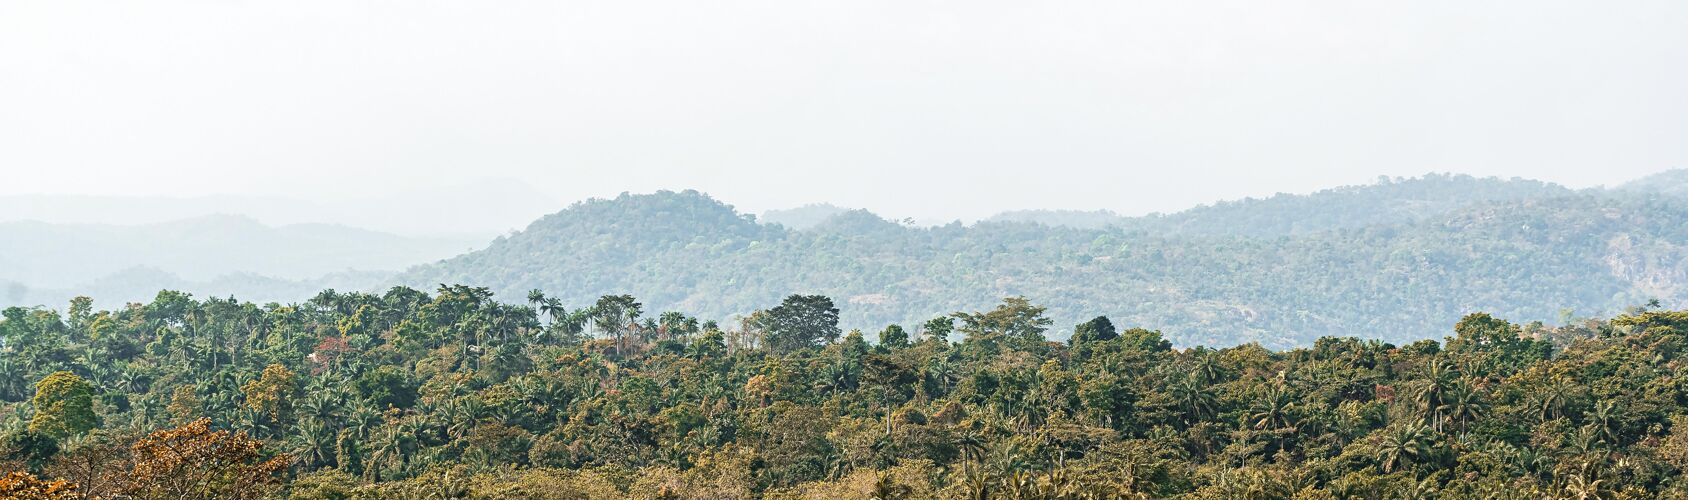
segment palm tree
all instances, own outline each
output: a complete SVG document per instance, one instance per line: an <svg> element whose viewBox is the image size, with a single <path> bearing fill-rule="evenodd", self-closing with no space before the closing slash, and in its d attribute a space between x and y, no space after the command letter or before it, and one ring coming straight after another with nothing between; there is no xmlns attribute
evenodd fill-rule
<svg viewBox="0 0 1688 500"><path fill-rule="evenodd" d="M1444 418L1455 423L1458 428L1463 432L1468 423L1475 421L1487 413L1488 407L1481 394L1468 383L1462 382L1453 386L1447 393L1443 402L1438 409Z"/></svg>
<svg viewBox="0 0 1688 500"><path fill-rule="evenodd" d="M1569 379L1561 375L1554 375L1548 383L1532 396L1542 421L1552 420L1561 416L1571 397L1572 388Z"/></svg>
<svg viewBox="0 0 1688 500"><path fill-rule="evenodd" d="M1204 349L1197 355L1192 373L1194 377L1199 379L1203 384L1211 384L1219 382L1223 377L1223 367L1220 362L1217 355L1210 351Z"/></svg>
<svg viewBox="0 0 1688 500"><path fill-rule="evenodd" d="M25 400L27 388L28 372L22 364L14 362L10 356L0 356L0 399L7 400Z"/></svg>
<svg viewBox="0 0 1688 500"><path fill-rule="evenodd" d="M923 369L923 375L935 385L939 393L931 396L939 397L948 393L961 378L961 375L956 367L946 357L935 357L930 359Z"/></svg>
<svg viewBox="0 0 1688 500"><path fill-rule="evenodd" d="M1185 425L1191 425L1217 413L1218 399L1201 379L1205 377L1196 372L1180 380L1172 388L1172 394L1185 415L1184 421Z"/></svg>
<svg viewBox="0 0 1688 500"><path fill-rule="evenodd" d="M273 429L269 422L269 418L265 413L249 408L243 408L238 411L235 425L235 429L246 432L249 435L255 437L266 437L270 436Z"/></svg>
<svg viewBox="0 0 1688 500"><path fill-rule="evenodd" d="M1572 434L1567 442L1567 450L1576 455L1585 456L1603 450L1608 443L1603 438L1603 431L1594 424L1588 424L1578 429L1578 431Z"/></svg>
<svg viewBox="0 0 1688 500"><path fill-rule="evenodd" d="M969 429L964 431L957 437L955 442L957 449L963 460L964 466L969 463L974 463L982 459L986 451L986 443L982 436L976 431Z"/></svg>
<svg viewBox="0 0 1688 500"><path fill-rule="evenodd" d="M1619 443L1618 435L1619 415L1618 404L1614 401L1605 401L1595 407L1594 411L1589 416L1590 423L1598 430L1600 435L1607 443L1615 445Z"/></svg>
<svg viewBox="0 0 1688 500"><path fill-rule="evenodd" d="M382 417L381 412L369 404L360 404L351 411L347 417L346 426L360 440L367 438L381 425Z"/></svg>
<svg viewBox="0 0 1688 500"><path fill-rule="evenodd" d="M1434 439L1433 432L1420 421L1410 421L1398 425L1381 440L1379 448L1382 469L1384 473L1392 473L1398 466L1408 465L1426 457L1433 451Z"/></svg>
<svg viewBox="0 0 1688 500"><path fill-rule="evenodd" d="M545 298L538 306L538 311L547 317L547 322L546 329L541 331L550 335L557 327L560 321L568 316L568 312L559 298Z"/></svg>
<svg viewBox="0 0 1688 500"><path fill-rule="evenodd" d="M331 463L334 459L335 451L335 438L333 430L317 419L308 417L301 420L294 437L294 454L304 462L304 466L308 469Z"/></svg>
<svg viewBox="0 0 1688 500"><path fill-rule="evenodd" d="M913 492L911 487L904 485L897 484L890 474L882 472L877 475L876 480L869 494L869 499L874 500L898 500L911 498Z"/></svg>
<svg viewBox="0 0 1688 500"><path fill-rule="evenodd" d="M1436 432L1441 432L1446 395L1453 383L1453 367L1443 359L1432 359L1427 362L1426 379L1415 395L1415 401L1426 414L1425 418L1430 422Z"/></svg>
<svg viewBox="0 0 1688 500"><path fill-rule="evenodd" d="M447 417L446 432L448 438L455 440L464 438L477 425L485 414L485 408L479 398L460 398L449 401L444 408Z"/></svg>
<svg viewBox="0 0 1688 500"><path fill-rule="evenodd" d="M1293 424L1293 418L1291 414L1297 406L1293 396L1281 386L1273 386L1265 396L1257 401L1249 413L1249 419L1256 430L1291 428Z"/></svg>
<svg viewBox="0 0 1688 500"><path fill-rule="evenodd" d="M371 474L373 481L377 482L381 481L381 471L386 468L393 468L402 472L406 468L409 459L408 452L410 437L405 434L395 425L389 425L384 428L375 441L366 473Z"/></svg>

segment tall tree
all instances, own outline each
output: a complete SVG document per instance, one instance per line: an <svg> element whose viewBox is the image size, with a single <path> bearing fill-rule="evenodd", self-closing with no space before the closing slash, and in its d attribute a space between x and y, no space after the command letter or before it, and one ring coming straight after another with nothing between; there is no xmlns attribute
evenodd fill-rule
<svg viewBox="0 0 1688 500"><path fill-rule="evenodd" d="M835 341L842 332L838 326L839 310L830 298L822 295L791 295L784 299L780 305L769 310L762 317L761 326L766 333L765 346L776 353L786 353Z"/></svg>
<svg viewBox="0 0 1688 500"><path fill-rule="evenodd" d="M1034 305L1024 297L1008 297L997 307L991 311L970 313L958 312L951 315L961 322L960 330L967 336L965 342L991 350L1000 341L1009 340L1018 348L1031 348L1046 341L1043 334L1053 321L1044 315L1046 308Z"/></svg>
<svg viewBox="0 0 1688 500"><path fill-rule="evenodd" d="M642 313L642 305L631 295L607 295L600 297L593 308L594 321L597 328L600 332L609 335L613 338L617 356L621 354L624 349L624 341L628 334L638 327L638 320Z"/></svg>

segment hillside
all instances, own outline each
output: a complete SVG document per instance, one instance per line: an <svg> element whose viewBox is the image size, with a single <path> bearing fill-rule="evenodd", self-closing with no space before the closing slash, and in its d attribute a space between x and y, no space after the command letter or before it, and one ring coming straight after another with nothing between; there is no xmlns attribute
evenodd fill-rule
<svg viewBox="0 0 1688 500"><path fill-rule="evenodd" d="M772 306L788 293L818 293L836 298L848 327L874 328L888 323L917 324L924 319L993 302L1007 295L1026 295L1046 305L1057 324L1071 325L1094 313L1106 313L1124 324L1162 329L1178 344L1230 345L1253 340L1274 348L1303 345L1322 335L1356 335L1395 340L1426 338L1471 311L1487 311L1524 321L1557 321L1567 309L1579 315L1611 314L1653 298L1675 306L1688 301L1688 209L1674 201L1579 193L1539 182L1434 176L1359 187L1217 205L1166 216L1138 218L1104 230L999 222L921 228L898 225L861 210L837 215L804 232L756 223L730 206L697 192L664 192L580 203L473 253L402 273L399 283L423 287L446 283L485 284L510 301L537 287L572 305L586 305L605 293L632 293L654 310L682 310L724 319Z"/></svg>
<svg viewBox="0 0 1688 500"><path fill-rule="evenodd" d="M1480 178L1467 175L1430 174L1414 178L1381 178L1374 184L1337 187L1303 195L1281 193L1270 197L1225 201L1168 214L1153 214L1142 217L1125 217L1106 211L1044 210L1025 210L1004 212L986 220L994 222L1027 222L1084 229L1100 229L1113 226L1146 231L1160 235L1281 236L1376 225L1414 222L1441 215L1479 203L1560 197L1573 194L1572 190L1555 184L1525 179Z"/></svg>
<svg viewBox="0 0 1688 500"><path fill-rule="evenodd" d="M1688 169L1675 169L1651 175L1622 184L1615 189L1620 192L1677 197L1688 197Z"/></svg>

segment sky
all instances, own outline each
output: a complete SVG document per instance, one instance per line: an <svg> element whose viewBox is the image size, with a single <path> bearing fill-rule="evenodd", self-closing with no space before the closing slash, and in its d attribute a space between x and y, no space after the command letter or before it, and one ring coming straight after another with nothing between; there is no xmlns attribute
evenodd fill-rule
<svg viewBox="0 0 1688 500"><path fill-rule="evenodd" d="M0 195L259 196L314 200L379 200L417 192L496 213L518 191L554 201L558 209L575 200L660 189L699 189L750 212L824 202L924 220L971 219L1014 208L1108 209L1124 214L1172 211L1207 202L1439 172L1543 179L1576 187L1612 184L1688 164L1688 2L1254 1L681 1L408 1L10 0L0 3Z"/></svg>

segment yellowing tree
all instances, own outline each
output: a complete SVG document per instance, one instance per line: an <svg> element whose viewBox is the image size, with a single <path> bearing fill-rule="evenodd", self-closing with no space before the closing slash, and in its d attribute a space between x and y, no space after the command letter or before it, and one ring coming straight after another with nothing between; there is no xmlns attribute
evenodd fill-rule
<svg viewBox="0 0 1688 500"><path fill-rule="evenodd" d="M69 500L83 498L78 494L76 485L62 480L49 481L40 479L26 472L20 472L11 473L0 478L0 498L23 500Z"/></svg>
<svg viewBox="0 0 1688 500"><path fill-rule="evenodd" d="M68 371L59 371L48 376L36 384L36 393L32 401L35 413L28 426L29 430L61 439L67 437L81 434L98 425L98 418L93 409L93 387L81 377Z"/></svg>
<svg viewBox="0 0 1688 500"><path fill-rule="evenodd" d="M249 499L262 498L276 487L291 458L281 453L265 460L261 442L245 434L210 430L210 418L201 418L179 428L155 432L133 444L133 464L125 493L137 498L206 498Z"/></svg>
<svg viewBox="0 0 1688 500"><path fill-rule="evenodd" d="M242 386L242 390L245 395L247 407L268 416L275 422L279 422L289 412L293 397L299 390L295 374L280 364L272 364L267 366L259 378L251 381Z"/></svg>

